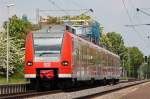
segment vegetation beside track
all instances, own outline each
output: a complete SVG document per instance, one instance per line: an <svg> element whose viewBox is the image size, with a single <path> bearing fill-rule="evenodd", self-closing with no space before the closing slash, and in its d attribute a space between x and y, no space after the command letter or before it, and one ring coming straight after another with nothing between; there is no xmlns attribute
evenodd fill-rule
<svg viewBox="0 0 150 99"><path fill-rule="evenodd" d="M21 72L16 72L9 78L9 82L7 83L6 77L2 76L0 76L0 84L13 84L16 83L14 84L23 83L28 83L30 81L27 81L24 77L23 73Z"/></svg>

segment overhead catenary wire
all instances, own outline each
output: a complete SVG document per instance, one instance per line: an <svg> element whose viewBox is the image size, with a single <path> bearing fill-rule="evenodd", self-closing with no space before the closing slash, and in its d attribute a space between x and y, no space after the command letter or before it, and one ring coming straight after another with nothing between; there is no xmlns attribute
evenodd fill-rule
<svg viewBox="0 0 150 99"><path fill-rule="evenodd" d="M58 7L56 8L60 10L39 10L42 11L49 11L53 12L51 11L55 12L53 11L58 12L64 12L66 16L71 16L69 12L73 12L86 11L90 9L85 8L87 9L68 9L66 10L61 7L57 4L56 3L56 2L52 0L47 0L50 2L51 2L52 5L56 7ZM61 2L60 0L59 2Z"/></svg>
<svg viewBox="0 0 150 99"><path fill-rule="evenodd" d="M135 25L134 25L131 17L125 3L125 0L121 0L123 5L123 7L125 10L131 25L130 26L138 35L140 38L143 36L140 32L135 29ZM145 43L143 39L142 41L145 47L146 46L149 45ZM132 4L132 6L133 6L133 5Z"/></svg>
<svg viewBox="0 0 150 99"><path fill-rule="evenodd" d="M47 1L51 2L52 6L53 5L62 11L68 16L69 16L69 13L62 8L58 5L54 2L56 1L49 0Z"/></svg>
<svg viewBox="0 0 150 99"><path fill-rule="evenodd" d="M123 4L123 6L126 12L130 22L132 25L132 19L126 6L125 1L126 0L121 0Z"/></svg>
<svg viewBox="0 0 150 99"><path fill-rule="evenodd" d="M38 12L36 13L42 13L40 14L48 15L52 14L52 16L55 14L63 14L65 12L62 12L62 10L46 10L38 9ZM90 10L91 12L91 9L66 9L68 10L64 10L65 11L69 13L72 13L75 15L79 16L77 15L80 15L76 13L76 14L73 13L76 12L82 12L85 13L89 11ZM68 14L70 15L72 14ZM40 16L39 14L38 16ZM83 12L83 11L84 11L85 12Z"/></svg>
<svg viewBox="0 0 150 99"><path fill-rule="evenodd" d="M100 21L100 19L94 15L94 12L93 14L94 10L92 8L88 9L86 8L82 8L83 6L76 2L76 0L71 0L71 3L77 7L77 8L81 8L83 9L76 10L74 9L62 10L67 12L76 11L85 11L81 13L78 15L84 14L88 15L94 20ZM86 13L88 12L92 12L92 14ZM88 11L92 9L93 11ZM60 1L62 0L58 0ZM52 1L53 0L51 0L51 1ZM69 1L68 0L68 2L69 2ZM55 2L55 4L56 4L56 3Z"/></svg>
<svg viewBox="0 0 150 99"><path fill-rule="evenodd" d="M135 17L137 18L136 22L137 20L138 24L135 24L133 25L143 30L141 32L145 31L145 29L142 29L141 26L150 26L150 24L149 23L145 24L142 23L139 17ZM132 1L134 0L130 0L130 4L131 4L133 9L135 10L136 8L136 10L138 9L135 7L133 2ZM150 10L150 8L139 8L143 10L143 9L146 10ZM132 25L127 25L125 26L130 27ZM139 11L136 11L136 15L138 12ZM149 37L145 35L146 37L147 38ZM134 17L134 19L135 19L135 18ZM149 44L148 43L148 45L149 45ZM147 39L146 39L146 40L147 40Z"/></svg>
<svg viewBox="0 0 150 99"><path fill-rule="evenodd" d="M150 10L150 8L140 8L146 10Z"/></svg>
<svg viewBox="0 0 150 99"><path fill-rule="evenodd" d="M127 26L131 26L132 29L136 32L140 34L140 33L136 30L131 17L125 3L125 0L121 0L123 4L123 6L129 19L131 25L124 25Z"/></svg>
<svg viewBox="0 0 150 99"><path fill-rule="evenodd" d="M73 0L71 1L73 4L74 5L77 7L82 8L82 6L75 1L77 0Z"/></svg>

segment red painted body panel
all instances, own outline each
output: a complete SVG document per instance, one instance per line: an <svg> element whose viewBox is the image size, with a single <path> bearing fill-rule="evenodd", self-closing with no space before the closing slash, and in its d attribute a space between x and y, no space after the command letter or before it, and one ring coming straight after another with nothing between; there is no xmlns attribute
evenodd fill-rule
<svg viewBox="0 0 150 99"><path fill-rule="evenodd" d="M53 68L58 69L58 75L61 74L70 74L72 73L71 66L71 54L72 50L71 47L72 49L71 37L67 31L64 35L62 43L61 53L61 57L59 61L53 62L34 62L34 54L33 44L33 40L32 33L29 33L26 40L25 51L25 62L24 71L25 75L28 74L36 74L36 69L39 68ZM69 65L68 63L68 66L62 66L61 62L63 61L68 61ZM32 66L27 66L27 62L32 60L33 64ZM26 78L28 78L27 76Z"/></svg>
<svg viewBox="0 0 150 99"><path fill-rule="evenodd" d="M33 47L32 43L33 45L32 33L30 32L27 37L25 47L26 51L25 49L25 55L26 53L25 58L25 62L29 61L33 61Z"/></svg>
<svg viewBox="0 0 150 99"><path fill-rule="evenodd" d="M29 61L33 62L33 47L32 43L33 45L32 33L30 32L27 36L25 44L25 60L24 73L27 74L25 73L30 74L31 72L32 70L33 72L33 68L28 66L27 65L28 60Z"/></svg>
<svg viewBox="0 0 150 99"><path fill-rule="evenodd" d="M70 73L71 75L72 71L71 67L72 68L71 66L73 64L71 63L72 61L72 39L69 32L65 32L65 33L62 45L61 56L61 62L64 61L68 61L69 62L68 66L61 66L60 73Z"/></svg>

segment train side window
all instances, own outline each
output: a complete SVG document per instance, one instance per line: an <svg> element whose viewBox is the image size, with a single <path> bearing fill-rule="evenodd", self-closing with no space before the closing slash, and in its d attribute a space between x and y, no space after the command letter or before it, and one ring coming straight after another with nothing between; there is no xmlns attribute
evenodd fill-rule
<svg viewBox="0 0 150 99"><path fill-rule="evenodd" d="M106 56L105 59L105 66L108 66L108 56L106 52L105 55Z"/></svg>
<svg viewBox="0 0 150 99"><path fill-rule="evenodd" d="M109 54L107 54L107 66L109 66Z"/></svg>
<svg viewBox="0 0 150 99"><path fill-rule="evenodd" d="M106 56L104 51L103 54L103 66L106 66Z"/></svg>
<svg viewBox="0 0 150 99"><path fill-rule="evenodd" d="M117 62L115 58L115 62L114 65L116 66L117 65L116 62Z"/></svg>
<svg viewBox="0 0 150 99"><path fill-rule="evenodd" d="M87 49L87 54L86 58L87 60L87 65L89 65L89 45Z"/></svg>
<svg viewBox="0 0 150 99"><path fill-rule="evenodd" d="M81 60L82 64L80 65L83 65L83 46L81 44Z"/></svg>
<svg viewBox="0 0 150 99"><path fill-rule="evenodd" d="M76 34L76 33L75 29L72 29L72 33L75 34Z"/></svg>
<svg viewBox="0 0 150 99"><path fill-rule="evenodd" d="M102 59L101 58L101 52L98 52L98 64L101 64Z"/></svg>
<svg viewBox="0 0 150 99"><path fill-rule="evenodd" d="M111 66L113 66L113 57L112 55L111 62Z"/></svg>
<svg viewBox="0 0 150 99"><path fill-rule="evenodd" d="M114 66L114 57L112 57L112 66Z"/></svg>
<svg viewBox="0 0 150 99"><path fill-rule="evenodd" d="M66 30L70 31L69 30L69 28L71 27L67 26L66 25Z"/></svg>
<svg viewBox="0 0 150 99"><path fill-rule="evenodd" d="M101 58L102 60L101 64L104 65L104 52L102 50L101 54Z"/></svg>

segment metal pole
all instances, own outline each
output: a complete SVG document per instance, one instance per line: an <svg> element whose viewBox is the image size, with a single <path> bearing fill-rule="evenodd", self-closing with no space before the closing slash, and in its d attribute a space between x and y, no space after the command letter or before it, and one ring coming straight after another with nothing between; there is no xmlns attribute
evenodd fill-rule
<svg viewBox="0 0 150 99"><path fill-rule="evenodd" d="M7 28L7 62L6 60L7 68L7 75L6 73L7 82L8 84L9 78L9 6L7 6L8 10L8 15Z"/></svg>
<svg viewBox="0 0 150 99"><path fill-rule="evenodd" d="M39 27L39 8L37 8L36 11L36 18L37 24Z"/></svg>
<svg viewBox="0 0 150 99"><path fill-rule="evenodd" d="M123 65L122 73L123 71L123 78L127 78L125 77L125 73L124 62L124 56L122 62L123 62L122 66Z"/></svg>
<svg viewBox="0 0 150 99"><path fill-rule="evenodd" d="M130 64L130 56L129 47L128 49L128 61L130 70L129 75L129 79L132 75L133 71Z"/></svg>
<svg viewBox="0 0 150 99"><path fill-rule="evenodd" d="M149 67L149 59L148 57L147 67L146 78L147 79L149 79L149 71L148 73Z"/></svg>
<svg viewBox="0 0 150 99"><path fill-rule="evenodd" d="M6 60L7 68L7 72L6 76L7 80L7 84L9 81L9 8L12 6L14 6L14 4L10 4L8 5L7 6L8 12L8 16L7 29L7 62Z"/></svg>

